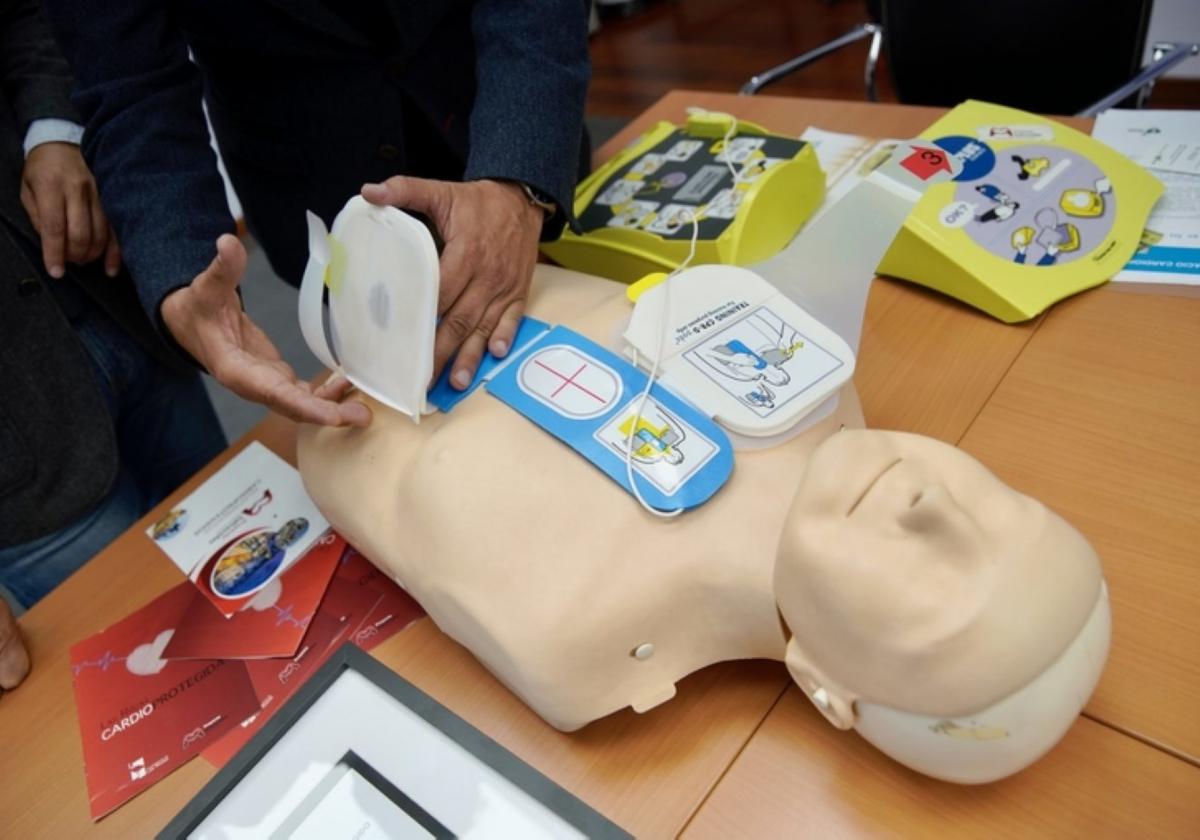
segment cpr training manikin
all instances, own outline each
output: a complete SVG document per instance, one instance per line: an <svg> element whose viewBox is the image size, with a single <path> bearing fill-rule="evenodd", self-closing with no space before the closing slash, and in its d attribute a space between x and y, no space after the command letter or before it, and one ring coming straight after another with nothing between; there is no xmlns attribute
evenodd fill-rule
<svg viewBox="0 0 1200 840"><path fill-rule="evenodd" d="M850 376L858 335L838 337L747 269L703 266L676 274L638 299L636 315L623 285L551 266L538 265L526 313L555 329L518 346L486 375L492 379L444 412L431 407L411 385L428 381L433 327L388 329L414 309L428 313L437 292L436 253L425 229L403 213L351 200L326 239L320 221L310 220L313 256L301 290L301 324L320 357L361 387L349 396L373 409L368 429L301 427L297 458L308 490L333 527L409 591L437 624L550 724L568 732L629 706L640 713L671 699L682 677L719 661L756 658L779 660L830 724L857 732L895 760L928 775L965 784L991 781L1016 772L1049 750L1073 723L1099 679L1110 641L1109 605L1097 555L1079 533L1044 505L1006 486L974 459L944 442L901 432L866 430ZM363 348L402 361L390 386ZM645 312L665 335L658 347L644 345ZM661 376L647 399L636 399L651 367ZM757 283L763 293L745 305L729 302ZM321 323L322 287L330 289L329 329Z"/></svg>

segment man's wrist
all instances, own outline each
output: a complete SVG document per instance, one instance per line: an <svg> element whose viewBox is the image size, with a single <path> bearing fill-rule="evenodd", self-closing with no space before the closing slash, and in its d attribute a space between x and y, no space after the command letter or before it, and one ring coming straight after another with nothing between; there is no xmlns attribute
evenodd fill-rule
<svg viewBox="0 0 1200 840"><path fill-rule="evenodd" d="M552 218L558 211L558 205L551 196L524 182L516 181L515 183L520 187L530 204L542 210L546 219Z"/></svg>
<svg viewBox="0 0 1200 840"><path fill-rule="evenodd" d="M39 145L54 142L67 143L78 146L81 142L84 131L82 126L72 121L58 118L43 118L32 121L25 135L23 143L23 153L26 158Z"/></svg>
<svg viewBox="0 0 1200 840"><path fill-rule="evenodd" d="M542 219L547 220L553 217L558 211L558 206L552 197L538 189L520 180L513 178L494 177L483 179L509 188L520 201L531 208L537 209Z"/></svg>
<svg viewBox="0 0 1200 840"><path fill-rule="evenodd" d="M168 291L161 300L158 307L158 320L161 327L163 336L171 350L178 354L192 365L205 370L204 362L196 356L188 345L189 333L191 329L191 314L190 285L180 285Z"/></svg>

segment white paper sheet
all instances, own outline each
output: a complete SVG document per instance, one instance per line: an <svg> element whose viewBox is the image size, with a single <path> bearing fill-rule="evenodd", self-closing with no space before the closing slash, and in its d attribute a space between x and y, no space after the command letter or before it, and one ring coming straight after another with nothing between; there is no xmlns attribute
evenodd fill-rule
<svg viewBox="0 0 1200 840"><path fill-rule="evenodd" d="M420 840L434 836L400 806L353 769L340 766L331 772L331 786L318 797L296 825L287 827L286 832L275 836L287 836L295 840Z"/></svg>
<svg viewBox="0 0 1200 840"><path fill-rule="evenodd" d="M1114 281L1126 282L1200 285L1200 111L1126 110L1112 109L1101 114L1094 123L1093 136L1150 170L1165 186L1166 192L1155 207L1146 225L1147 237L1126 268L1114 277Z"/></svg>
<svg viewBox="0 0 1200 840"><path fill-rule="evenodd" d="M805 226L809 228L873 171L901 141L894 139L878 140L855 135L827 131L810 126L800 137L812 144L822 168L826 174L826 198Z"/></svg>
<svg viewBox="0 0 1200 840"><path fill-rule="evenodd" d="M299 472L256 440L248 446L145 532L182 572L227 616L238 610L246 600L279 576L325 535L330 526L305 491Z"/></svg>

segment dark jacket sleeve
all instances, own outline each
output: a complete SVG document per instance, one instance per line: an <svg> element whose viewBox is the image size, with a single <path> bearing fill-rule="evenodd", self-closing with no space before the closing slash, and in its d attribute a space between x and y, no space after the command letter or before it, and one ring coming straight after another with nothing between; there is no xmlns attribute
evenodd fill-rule
<svg viewBox="0 0 1200 840"><path fill-rule="evenodd" d="M5 98L12 106L20 136L24 136L33 120L48 118L64 119L78 122L80 118L70 101L71 83L70 72L53 39L50 29L37 0L0 0L0 82Z"/></svg>
<svg viewBox="0 0 1200 840"><path fill-rule="evenodd" d="M580 147L586 91L590 75L587 35L588 3L577 0L526 0L517 4L507 0L480 0L473 9L472 28L476 49L476 97L470 118L470 150L465 179L500 178L522 181L553 197L572 227L576 226L572 210L574 191L579 168ZM547 238L558 235L563 219L559 219L555 229L543 232Z"/></svg>
<svg viewBox="0 0 1200 840"><path fill-rule="evenodd" d="M234 229L202 110L202 85L197 68L190 61L185 40L171 18L166 3L153 0L45 0L51 21L76 79L75 102L83 116L85 128L83 151L98 184L103 204L120 240L124 259L132 275L143 307L165 335L159 311L166 294L188 283L214 259L216 237Z"/></svg>

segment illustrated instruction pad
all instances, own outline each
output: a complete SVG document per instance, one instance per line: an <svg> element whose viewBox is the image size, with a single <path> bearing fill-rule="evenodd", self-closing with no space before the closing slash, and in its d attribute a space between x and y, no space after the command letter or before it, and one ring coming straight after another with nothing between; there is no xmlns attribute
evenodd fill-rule
<svg viewBox="0 0 1200 840"><path fill-rule="evenodd" d="M625 339L636 352L640 362L648 367L661 350L662 381L729 430L752 436L767 436L787 431L847 382L854 371L854 356L847 343L751 270L736 267L707 265L690 269L671 279L669 293L661 283L646 290L638 298ZM666 320L662 316L664 301L669 300Z"/></svg>

